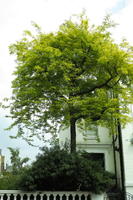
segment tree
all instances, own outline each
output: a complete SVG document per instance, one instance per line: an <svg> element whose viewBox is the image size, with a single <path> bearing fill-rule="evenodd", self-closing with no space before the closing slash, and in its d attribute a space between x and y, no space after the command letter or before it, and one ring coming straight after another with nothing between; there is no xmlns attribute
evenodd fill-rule
<svg viewBox="0 0 133 200"><path fill-rule="evenodd" d="M19 173L20 173L24 166L24 164L26 164L29 160L29 158L28 157L22 158L21 159L19 153L20 155L20 153L18 148L14 149L10 147L8 149L10 150L11 156L12 171L13 174L15 175Z"/></svg>
<svg viewBox="0 0 133 200"><path fill-rule="evenodd" d="M98 162L84 157L81 153L77 152L75 153L71 153L64 149L60 149L59 146L53 146L50 148L42 148L42 153L37 156L36 161L33 162L30 168L26 170L18 183L19 189L24 190L28 190L35 191L39 190L46 191L74 191L78 190L85 191L89 191L94 193L98 193L109 190L113 187L115 182L114 175L110 173L105 171Z"/></svg>
<svg viewBox="0 0 133 200"><path fill-rule="evenodd" d="M25 172L30 167L26 165L24 165L28 162L29 158L28 157L22 158L20 158L20 153L18 148L15 149L10 147L8 148L10 151L11 155L10 160L11 158L11 163L12 165L7 167L6 170L7 171L4 171L0 177L0 190L13 190L20 189L18 185L19 181L20 183L21 178Z"/></svg>
<svg viewBox="0 0 133 200"><path fill-rule="evenodd" d="M10 109L11 116L14 120L14 121L10 128L18 124L18 135L23 136L24 132L23 130L28 129L30 130L29 137L36 135L40 137L41 133L43 135L48 132L53 133L61 126L70 127L71 143L71 152L76 151L76 125L82 124L83 119L85 120L87 125L94 123L95 124L102 124L112 126L112 119L118 118L122 123L126 123L128 120L128 104L132 102L131 87L133 75L132 48L124 39L120 45L119 45L114 42L108 29L114 26L107 15L104 20L101 26L90 26L87 17L81 15L76 22L71 19L62 24L56 33L42 33L40 29L37 27L38 31L36 35L32 35L29 31L26 31L26 36L21 40L10 46L10 50L11 54L16 54L17 58L17 65L15 73L14 71L15 78L12 84L13 92L11 100Z"/></svg>
<svg viewBox="0 0 133 200"><path fill-rule="evenodd" d="M22 174L14 174L11 172L4 172L2 176L0 178L0 190L15 190L19 189L18 184L20 182Z"/></svg>

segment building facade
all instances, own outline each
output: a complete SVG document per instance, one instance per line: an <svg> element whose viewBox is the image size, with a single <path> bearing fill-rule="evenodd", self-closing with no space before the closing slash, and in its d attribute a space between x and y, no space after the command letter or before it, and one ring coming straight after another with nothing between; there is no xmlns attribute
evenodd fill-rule
<svg viewBox="0 0 133 200"><path fill-rule="evenodd" d="M124 193L129 193L133 195L133 123L129 123L125 128L119 127L117 127L117 133L113 135L111 134L107 128L99 127L97 127L92 130L86 132L81 131L77 128L77 142L76 140L77 149L82 150L94 155L95 156L99 154L102 160L103 158L104 166L105 170L115 174L116 180L116 185L126 192ZM60 145L63 146L67 141L67 144L70 140L69 130L66 129L61 132L60 133L59 137Z"/></svg>
<svg viewBox="0 0 133 200"><path fill-rule="evenodd" d="M4 171L5 169L5 158L2 154L2 150L0 148L0 173Z"/></svg>

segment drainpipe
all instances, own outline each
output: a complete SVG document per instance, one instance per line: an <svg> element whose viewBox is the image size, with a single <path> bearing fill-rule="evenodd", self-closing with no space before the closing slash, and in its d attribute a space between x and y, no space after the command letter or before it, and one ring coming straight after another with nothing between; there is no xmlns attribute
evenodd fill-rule
<svg viewBox="0 0 133 200"><path fill-rule="evenodd" d="M124 161L123 148L122 135L122 131L120 122L118 119L117 123L118 121L117 130L118 128L118 133L119 147L120 162L121 170L121 174L122 188L123 196L123 200L126 200L127 199L126 196L125 180L125 172Z"/></svg>
<svg viewBox="0 0 133 200"><path fill-rule="evenodd" d="M117 176L117 172L116 159L116 152L115 154L116 150L115 147L116 149L115 144L115 140L114 135L113 133L112 140L113 148L114 162L115 173L115 177L116 187L118 185Z"/></svg>

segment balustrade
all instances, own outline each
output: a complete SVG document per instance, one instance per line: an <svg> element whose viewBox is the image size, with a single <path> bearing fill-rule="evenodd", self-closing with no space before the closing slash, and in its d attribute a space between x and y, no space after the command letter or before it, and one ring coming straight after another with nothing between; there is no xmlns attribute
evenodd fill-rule
<svg viewBox="0 0 133 200"><path fill-rule="evenodd" d="M133 200L133 195L129 193L127 193L127 200Z"/></svg>
<svg viewBox="0 0 133 200"><path fill-rule="evenodd" d="M91 194L87 192L79 192L81 191L73 192L59 192L61 191L57 192L50 191L44 192L40 191L34 192L26 192L18 190L0 190L0 200L91 200Z"/></svg>

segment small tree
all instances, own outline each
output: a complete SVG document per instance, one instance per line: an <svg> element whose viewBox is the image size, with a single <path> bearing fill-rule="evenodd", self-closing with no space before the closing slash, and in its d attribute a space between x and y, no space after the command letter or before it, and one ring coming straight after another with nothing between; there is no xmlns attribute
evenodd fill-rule
<svg viewBox="0 0 133 200"><path fill-rule="evenodd" d="M2 176L0 178L0 190L13 190L20 189L18 187L18 183L20 180L20 174L16 174L18 175L11 173L13 172L4 172Z"/></svg>
<svg viewBox="0 0 133 200"><path fill-rule="evenodd" d="M17 66L14 75L16 76L12 84L13 92L11 100L10 109L11 117L15 120L11 127L18 125L19 129L18 135L23 136L25 128L30 130L29 137L36 135L39 137L45 133L53 133L61 126L70 127L71 148L71 152L76 151L76 125L81 123L83 118L88 124L92 123L108 125L109 128L113 123L112 119L117 118L123 123L128 122L128 104L132 102L132 88L129 86L132 84L133 78L132 48L124 40L121 45L115 44L108 29L114 25L107 15L101 26L90 26L88 20L85 16L80 16L80 18L75 22L71 20L66 21L59 29L58 32L46 34L41 32L39 28L36 37L27 31L28 36L10 46L10 52L17 55Z"/></svg>
<svg viewBox="0 0 133 200"><path fill-rule="evenodd" d="M8 148L10 151L11 155L10 160L11 158L11 166L10 166L11 168L9 172L7 167L7 170L3 172L2 176L0 178L0 189L3 190L13 190L20 189L18 185L19 181L20 182L22 174L28 169L28 166L25 166L23 165L27 163L29 159L28 157L22 158L21 158L19 154L20 154L19 149L17 148L15 149L10 147Z"/></svg>
<svg viewBox="0 0 133 200"><path fill-rule="evenodd" d="M12 171L12 172L14 175L20 173L24 166L23 165L27 163L29 160L29 158L28 157L22 158L21 158L19 154L20 154L19 150L17 147L16 149L9 147L8 149L10 150L11 156Z"/></svg>

